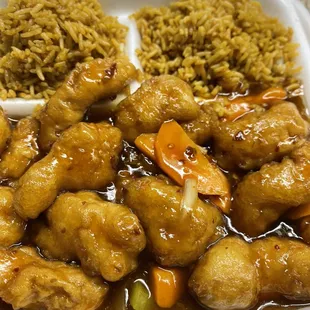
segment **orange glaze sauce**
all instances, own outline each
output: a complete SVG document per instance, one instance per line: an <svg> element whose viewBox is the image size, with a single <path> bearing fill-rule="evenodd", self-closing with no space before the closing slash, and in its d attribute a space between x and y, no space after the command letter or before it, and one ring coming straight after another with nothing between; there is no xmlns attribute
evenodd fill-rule
<svg viewBox="0 0 310 310"><path fill-rule="evenodd" d="M123 194L124 186L128 179L144 176L163 174L160 170L150 159L145 156L135 147L124 141L124 147L118 169L118 177L116 182L109 184L106 188L96 191L104 200L120 203L124 201ZM136 271L117 283L111 283L109 296L105 304L98 309L103 310L133 310L129 302L129 297L134 281L142 281L148 288L150 284L149 277L150 268L156 263L151 255L146 249L141 255L138 269ZM310 302L298 302L294 303L282 297L274 295L270 296L261 296L261 300L253 310L273 309L299 309L310 306ZM283 236L291 238L299 238L294 229L294 226L279 221L273 230L261 236L261 238L270 235L274 235ZM176 310L201 310L205 309L195 301L187 290L176 305L169 309ZM83 121L96 122L104 120L114 123L109 115L107 119L103 114L93 113L90 111ZM233 188L245 173L238 171L224 171L231 183ZM251 240L236 230L231 224L229 217L225 215L226 227L226 235L240 235L245 239L250 242ZM302 97L295 97L287 99L296 104L304 118L308 118L307 112L303 103ZM0 310L12 310L11 306L7 305L0 300ZM213 150L210 145L205 145L211 155ZM190 272L194 266L190 266L186 269ZM27 238L22 242L29 245ZM12 124L16 123L16 120L12 120ZM201 195L200 199L205 199ZM144 309L148 310L154 309Z"/></svg>

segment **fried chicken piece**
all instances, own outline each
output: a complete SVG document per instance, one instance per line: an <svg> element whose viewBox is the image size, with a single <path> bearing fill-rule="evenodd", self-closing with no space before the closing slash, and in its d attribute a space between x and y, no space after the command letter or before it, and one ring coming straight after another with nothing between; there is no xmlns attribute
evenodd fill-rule
<svg viewBox="0 0 310 310"><path fill-rule="evenodd" d="M251 236L256 236L265 232L270 228L270 225L278 219L289 209L305 203L310 202L310 142L306 142L302 147L294 151L289 158L285 158L281 163L273 163L264 165L259 171L248 175L238 185L234 195L231 216L233 225L239 230Z"/></svg>
<svg viewBox="0 0 310 310"><path fill-rule="evenodd" d="M41 124L39 141L41 149L48 151L59 136L61 132L73 125L81 121L86 111L89 107L100 99L114 96L123 90L136 75L136 70L126 57L97 59L91 62L78 65L71 73L62 85L51 98L39 115L39 119Z"/></svg>
<svg viewBox="0 0 310 310"><path fill-rule="evenodd" d="M193 293L202 304L213 309L231 310L236 309L248 309L256 305L260 294L276 293L281 295L288 299L295 300L310 300L310 280L309 276L310 264L309 258L310 252L310 247L296 240L273 237L262 239L249 244L237 237L228 237L223 239L206 252L199 262L189 280L189 286Z"/></svg>
<svg viewBox="0 0 310 310"><path fill-rule="evenodd" d="M11 131L10 124L1 106L0 108L0 154L3 152L6 147L7 142L11 135Z"/></svg>
<svg viewBox="0 0 310 310"><path fill-rule="evenodd" d="M26 225L24 221L17 215L13 207L13 202L14 190L9 187L2 187L1 185L0 190L0 247L7 247L19 242L23 236L25 231L25 227Z"/></svg>
<svg viewBox="0 0 310 310"><path fill-rule="evenodd" d="M116 112L116 126L122 130L125 140L132 143L141 133L156 133L163 122L172 119L179 121L190 121L196 119L199 114L199 106L195 101L190 86L185 82L175 76L163 75L158 77L154 77L143 83L139 89L133 94L129 96L120 103Z"/></svg>
<svg viewBox="0 0 310 310"><path fill-rule="evenodd" d="M242 240L235 237L226 237L210 248L200 260L189 280L189 286L191 290L201 303L206 306L215 309L248 309L256 303L259 290L259 278L249 245Z"/></svg>
<svg viewBox="0 0 310 310"><path fill-rule="evenodd" d="M0 168L0 179L16 179L20 178L31 164L37 159L40 152L37 141L39 132L39 124L34 118L28 117L20 120L12 132L11 138L7 148L1 157Z"/></svg>
<svg viewBox="0 0 310 310"><path fill-rule="evenodd" d="M35 238L36 243L46 257L69 261L80 259L83 268L88 274L95 275L100 275L108 281L117 281L137 268L138 264L137 258L140 252L145 248L146 240L143 229L140 224L138 218L125 206L107 202L101 200L97 194L89 192L79 192L75 194L67 193L59 196L53 205L48 209L47 214L48 226L42 225Z"/></svg>
<svg viewBox="0 0 310 310"><path fill-rule="evenodd" d="M214 141L217 152L217 157L221 166L228 169L232 167L231 162L241 168L247 170L258 169L264 164L276 160L281 160L283 157L302 145L305 141L305 139L309 132L309 125L301 116L294 103L284 102L270 108L270 109L264 112L254 112L246 115L240 119L233 122L223 122L219 121L214 123L213 130Z"/></svg>
<svg viewBox="0 0 310 310"><path fill-rule="evenodd" d="M182 128L184 129L187 134L195 143L199 145L203 145L211 138L212 134L212 123L217 121L216 120L216 115L214 110L211 105L207 104L205 104L201 106L201 107L198 118L194 120L189 122L181 123Z"/></svg>
<svg viewBox="0 0 310 310"><path fill-rule="evenodd" d="M218 226L222 224L222 218L220 212L212 206L198 199L192 208L188 212L181 207L182 193L182 189L177 186L169 185L166 181L153 177L143 177L129 183L125 196L125 203L133 210L140 220L145 231L148 241L148 246L160 264L167 266L185 266L196 260L205 250L206 246L215 240Z"/></svg>
<svg viewBox="0 0 310 310"><path fill-rule="evenodd" d="M275 292L284 295L287 299L294 300L310 300L310 280L309 276L310 264L309 260L310 250L309 246L299 241L290 239L286 239L274 237L264 239L254 242L251 246L253 252L254 252L257 264L259 264L259 268L261 292L266 293L270 293Z"/></svg>
<svg viewBox="0 0 310 310"><path fill-rule="evenodd" d="M108 291L108 286L99 278L91 278L85 275L79 267L70 266L60 262L52 261L47 261L39 256L35 249L28 247L17 247L6 250L0 248L0 298L12 305L14 309L36 309L59 310L95 310L101 305Z"/></svg>
<svg viewBox="0 0 310 310"><path fill-rule="evenodd" d="M122 148L122 139L121 132L116 128L106 123L92 124L94 123L78 123L65 131L53 146L49 154L29 168L18 182L14 200L14 206L19 215L24 219L33 218L37 218L39 214L48 208L54 201L59 191L64 190L100 189L112 181L116 175L115 168L117 164L119 154Z"/></svg>

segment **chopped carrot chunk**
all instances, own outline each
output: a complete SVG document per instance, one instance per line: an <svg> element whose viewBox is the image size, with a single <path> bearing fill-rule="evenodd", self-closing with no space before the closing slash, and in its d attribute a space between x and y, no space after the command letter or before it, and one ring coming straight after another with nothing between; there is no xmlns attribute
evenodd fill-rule
<svg viewBox="0 0 310 310"><path fill-rule="evenodd" d="M234 120L246 114L252 110L251 104L255 104L259 105L266 104L272 104L278 101L285 100L287 97L287 92L283 88L279 87L272 87L257 95L253 96L247 96L239 97L228 102L228 108L232 113L226 117L226 120Z"/></svg>
<svg viewBox="0 0 310 310"><path fill-rule="evenodd" d="M225 115L224 120L227 121L234 121L239 118L247 114L252 111L253 111L253 109L250 105L250 104L244 102L242 103L233 103L229 104L228 108L229 110L229 114L227 115Z"/></svg>
<svg viewBox="0 0 310 310"><path fill-rule="evenodd" d="M138 136L135 141L135 144L137 147L139 149L147 156L154 161L156 160L155 155L155 151L154 147L156 138L156 134L142 134Z"/></svg>
<svg viewBox="0 0 310 310"><path fill-rule="evenodd" d="M253 95L247 96L239 97L231 101L231 103L246 103L259 104L270 103L274 103L275 101L284 100L287 98L287 93L283 88L279 87L272 87L256 95L252 96Z"/></svg>
<svg viewBox="0 0 310 310"><path fill-rule="evenodd" d="M157 135L151 134L144 134L139 136L135 142L136 146L144 153L157 163L160 168L179 185L184 186L185 179L196 179L198 192L205 195L215 196L219 196L222 198L213 198L213 202L225 213L229 213L231 197L229 183L226 177L216 165L207 157L202 153L201 148L192 141L178 123L174 121L169 121L162 125ZM155 151L154 148L154 140L155 142Z"/></svg>
<svg viewBox="0 0 310 310"><path fill-rule="evenodd" d="M210 161L210 159L203 155L198 145L193 142L178 123L174 121L169 121L162 125L157 135L155 142L155 153L156 161L161 169L165 172L176 182L181 185L184 185L185 178L194 178L198 180L197 188L199 193L206 195L225 195L229 190L229 185L227 179L217 166Z"/></svg>
<svg viewBox="0 0 310 310"><path fill-rule="evenodd" d="M170 308L175 305L177 301L181 298L186 288L187 276L187 270L179 268L162 268L157 266L153 266L151 270L150 277L151 275L151 291L158 306L162 308Z"/></svg>
<svg viewBox="0 0 310 310"><path fill-rule="evenodd" d="M226 195L218 196L211 196L209 197L210 201L218 207L224 212L222 213L228 214L230 213L231 203L231 194L229 191Z"/></svg>

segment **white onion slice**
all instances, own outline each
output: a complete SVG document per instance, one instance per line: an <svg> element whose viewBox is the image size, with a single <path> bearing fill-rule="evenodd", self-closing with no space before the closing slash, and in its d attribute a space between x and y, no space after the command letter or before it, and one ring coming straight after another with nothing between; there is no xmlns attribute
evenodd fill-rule
<svg viewBox="0 0 310 310"><path fill-rule="evenodd" d="M194 210L194 206L198 198L197 181L198 180L191 178L189 178L185 180L185 181L183 189L183 196L181 202L181 211L183 211L185 213L189 213Z"/></svg>

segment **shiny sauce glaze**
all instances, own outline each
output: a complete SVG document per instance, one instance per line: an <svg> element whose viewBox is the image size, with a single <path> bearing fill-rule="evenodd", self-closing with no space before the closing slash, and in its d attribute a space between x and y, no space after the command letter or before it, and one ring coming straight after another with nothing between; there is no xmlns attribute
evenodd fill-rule
<svg viewBox="0 0 310 310"><path fill-rule="evenodd" d="M145 176L154 176L162 174L161 170L148 158L139 151L135 146L131 145L124 141L123 148L118 169L118 176L116 181L101 189L96 191L104 200L117 203L123 203L124 199L123 194L124 186L129 179ZM139 266L137 270L120 281L115 283L110 283L110 290L108 299L104 305L99 308L101 310L134 310L130 304L130 295L134 282L140 282L147 290L151 299L149 270L155 264L155 260L146 249L140 256L139 261ZM296 303L273 294L260 296L260 301L254 309L260 310L265 309L298 309L310 307L310 303L305 303L296 301ZM294 223L284 222L280 219L274 229L258 237L263 238L271 235L292 238L301 238L295 231ZM186 291L176 305L171 308L173 310L194 310L205 309ZM90 110L83 121L96 122L104 120L113 124L111 115L107 115L105 110L101 115L97 108L94 110ZM241 235L248 243L258 238L249 238L235 229L232 225L229 217L225 215L225 229L221 233L223 237L227 235ZM232 187L236 186L239 180L244 176L244 172L238 171L223 171L227 176L231 183ZM294 97L289 100L294 102L305 119L309 119L302 97ZM0 301L0 310L12 310L11 306ZM212 141L211 144L204 146L212 156ZM22 243L27 245L32 244L26 236ZM189 274L194 266L189 266L187 269ZM10 119L13 126L16 124L16 120ZM163 309L157 306L154 310ZM207 199L201 196L200 199ZM144 309L148 310L154 309Z"/></svg>
<svg viewBox="0 0 310 310"><path fill-rule="evenodd" d="M145 285L151 295L149 276L149 271L151 267L155 262L151 255L145 250L141 256L138 270L118 283L110 284L111 290L108 305L103 306L100 310L123 310L128 309L133 310L130 304L129 296L134 282L139 281ZM124 149L122 155L122 159L119 168L119 176L125 179L130 175L133 177L139 177L147 175L157 175L161 173L153 162L147 158L135 147L124 142ZM274 295L265 295L260 297L260 303L254 309L260 310L265 309L282 309L286 308L293 309L298 309L310 306L310 303L304 303L298 302L294 303L282 297ZM300 238L296 233L293 225L279 221L276 228L257 238L263 238L267 236L277 236L293 238ZM186 292L176 305L170 309L176 310L205 309L196 302L192 297L189 292ZM113 183L104 190L98 192L103 199L110 200L114 202L122 202L122 196L117 194L117 186ZM249 238L234 228L231 224L229 217L225 216L225 221L226 227L223 233L223 237L227 235L241 235L247 242L251 242L256 238ZM237 180L242 177L242 172L226 172L233 185L237 184ZM193 266L187 268L190 273Z"/></svg>

